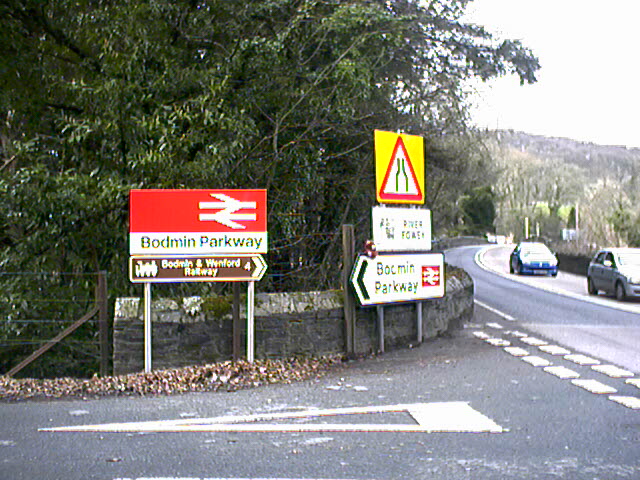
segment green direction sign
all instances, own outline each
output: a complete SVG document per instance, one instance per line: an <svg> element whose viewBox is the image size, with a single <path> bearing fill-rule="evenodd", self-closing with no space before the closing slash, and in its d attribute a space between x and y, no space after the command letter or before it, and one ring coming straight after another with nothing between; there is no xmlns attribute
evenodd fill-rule
<svg viewBox="0 0 640 480"><path fill-rule="evenodd" d="M382 254L372 258L365 255L360 255L355 264L351 276L352 285L362 306L402 302L407 301L416 301L433 298L442 298L445 294L444 263L444 255L440 253L424 253L422 254Z"/></svg>
<svg viewBox="0 0 640 480"><path fill-rule="evenodd" d="M225 255L223 256L134 256L130 257L129 267L130 279L132 283L170 283L193 282L219 282L242 281L256 281L261 280L268 266L261 255Z"/></svg>

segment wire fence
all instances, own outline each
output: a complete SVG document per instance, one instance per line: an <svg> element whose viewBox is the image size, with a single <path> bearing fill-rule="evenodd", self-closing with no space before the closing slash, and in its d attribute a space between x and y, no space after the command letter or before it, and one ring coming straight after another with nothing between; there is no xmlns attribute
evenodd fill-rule
<svg viewBox="0 0 640 480"><path fill-rule="evenodd" d="M112 335L111 328L113 312L107 312L106 290L102 297L96 292L101 272L87 273L52 272L0 272L0 375L9 373L40 349L48 348L47 353L27 363L15 376L45 378L65 376L78 377L90 377L97 373L105 374L111 371L110 347ZM272 242L265 257L268 266L267 271L258 288L265 292L313 291L340 288L342 268L341 232L325 232L295 236ZM158 285L158 289L166 296L174 296L223 293L230 290L230 285L219 283L215 285L174 284ZM76 327L75 323L94 307L97 302L103 302L100 314ZM74 327L74 332L52 346L51 341L61 332ZM120 291L129 280L115 277L114 289ZM364 241L358 238L358 245Z"/></svg>
<svg viewBox="0 0 640 480"><path fill-rule="evenodd" d="M102 273L68 273L64 272L44 273L20 272L0 272L0 374L10 374L19 364L21 368L16 376L41 378L67 376L88 377L96 373L105 373L108 368L105 347L108 343L108 327L102 324L109 318L106 311L86 319L86 315L100 303L103 310L106 305L106 297L100 300L98 294ZM64 331L70 331L67 337L56 340ZM33 354L45 350L33 359ZM31 360L23 366L26 359Z"/></svg>

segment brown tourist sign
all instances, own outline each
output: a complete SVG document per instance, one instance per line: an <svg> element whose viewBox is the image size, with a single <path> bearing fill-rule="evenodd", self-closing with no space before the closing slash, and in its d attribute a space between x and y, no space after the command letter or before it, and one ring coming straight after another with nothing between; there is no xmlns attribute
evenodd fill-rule
<svg viewBox="0 0 640 480"><path fill-rule="evenodd" d="M130 256L129 268L130 280L134 283L210 282L215 281L225 282L232 281L257 281L262 278L267 268L266 263L261 255L233 255L211 256L194 256L190 255L180 256L144 256Z"/></svg>

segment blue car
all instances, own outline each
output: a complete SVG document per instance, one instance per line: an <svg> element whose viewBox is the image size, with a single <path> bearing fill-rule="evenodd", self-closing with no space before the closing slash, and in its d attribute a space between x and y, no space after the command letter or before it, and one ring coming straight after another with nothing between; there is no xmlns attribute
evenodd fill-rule
<svg viewBox="0 0 640 480"><path fill-rule="evenodd" d="M545 244L536 242L521 242L515 248L510 256L510 263L509 267L510 273L557 276L558 270L558 261L556 256Z"/></svg>

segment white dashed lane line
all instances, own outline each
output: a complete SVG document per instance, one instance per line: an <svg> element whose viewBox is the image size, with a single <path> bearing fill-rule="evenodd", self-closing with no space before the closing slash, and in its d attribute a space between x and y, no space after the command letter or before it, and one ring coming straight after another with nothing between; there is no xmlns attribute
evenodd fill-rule
<svg viewBox="0 0 640 480"><path fill-rule="evenodd" d="M625 383L636 386L636 387L640 389L640 379L634 378L632 379L627 379Z"/></svg>
<svg viewBox="0 0 640 480"><path fill-rule="evenodd" d="M622 405L628 408L636 410L640 410L640 398L636 397L626 396L615 396L611 395L609 399Z"/></svg>
<svg viewBox="0 0 640 480"><path fill-rule="evenodd" d="M579 354L569 354L564 357L565 359L570 361L576 364L584 366L587 365L597 365L601 363L600 361L592 358L585 355Z"/></svg>
<svg viewBox="0 0 640 480"><path fill-rule="evenodd" d="M617 393L616 389L600 382L596 380L588 379L575 379L570 381L571 383L584 389L592 393L599 394L610 394Z"/></svg>
<svg viewBox="0 0 640 480"><path fill-rule="evenodd" d="M508 353L514 356L518 357L522 357L529 356L529 352L523 348L519 347L506 347L504 350Z"/></svg>
<svg viewBox="0 0 640 480"><path fill-rule="evenodd" d="M531 355L529 356L522 357L522 360L527 363L531 364L532 366L539 367L547 367L551 365L551 362L541 357Z"/></svg>
<svg viewBox="0 0 640 480"><path fill-rule="evenodd" d="M495 322L485 323L485 328L474 331L473 336L493 346L499 347L512 356L520 359L532 366L563 380L569 380L571 384L593 394L600 395L608 395L608 399L615 403L634 410L640 410L640 396L624 395L614 395L619 391L612 386L594 379L582 378L579 372L561 365L554 365L554 361L560 362L565 361L572 363L577 367L588 368L590 372L595 372L613 379L625 379L625 384L633 386L640 390L640 379L634 377L634 373L613 365L602 365L600 361L589 356L573 352L561 346L552 344L543 339L537 338L516 330L506 330L502 324ZM514 319L493 309L480 304L485 308L510 321ZM536 349L543 354L548 354L550 358L532 353L531 348ZM517 346L514 342L523 343L525 348Z"/></svg>
<svg viewBox="0 0 640 480"><path fill-rule="evenodd" d="M487 323L486 326L490 328L498 329L500 330L504 328L501 324L497 323Z"/></svg>
<svg viewBox="0 0 640 480"><path fill-rule="evenodd" d="M512 344L508 341L500 338L489 338L484 341L494 346L505 347L509 346Z"/></svg>
<svg viewBox="0 0 640 480"><path fill-rule="evenodd" d="M575 379L580 377L580 374L568 368L561 366L554 366L552 367L548 367L544 369L544 371L558 377L562 379Z"/></svg>
<svg viewBox="0 0 640 480"><path fill-rule="evenodd" d="M610 377L615 378L633 377L634 376L633 372L611 365L592 365L592 370L602 373Z"/></svg>
<svg viewBox="0 0 640 480"><path fill-rule="evenodd" d="M543 345L539 347L540 351L553 355L562 356L566 355L571 354L571 351L567 350L566 348L555 345Z"/></svg>
<svg viewBox="0 0 640 480"><path fill-rule="evenodd" d="M486 340L492 337L486 333L482 331L476 331L472 334L477 338L478 338L482 340Z"/></svg>

